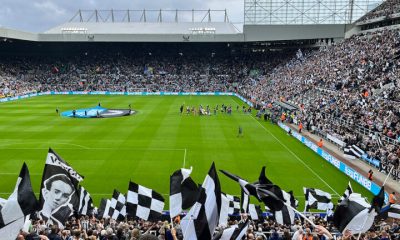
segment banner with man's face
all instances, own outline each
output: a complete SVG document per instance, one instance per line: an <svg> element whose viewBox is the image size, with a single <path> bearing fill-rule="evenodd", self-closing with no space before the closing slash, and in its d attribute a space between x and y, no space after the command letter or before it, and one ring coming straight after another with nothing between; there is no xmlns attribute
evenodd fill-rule
<svg viewBox="0 0 400 240"><path fill-rule="evenodd" d="M42 179L40 195L40 209L38 217L52 224L56 224L63 227L65 222L76 210L77 212L79 206L78 185L84 178L80 175L57 154L51 149L49 149L43 174Z"/></svg>

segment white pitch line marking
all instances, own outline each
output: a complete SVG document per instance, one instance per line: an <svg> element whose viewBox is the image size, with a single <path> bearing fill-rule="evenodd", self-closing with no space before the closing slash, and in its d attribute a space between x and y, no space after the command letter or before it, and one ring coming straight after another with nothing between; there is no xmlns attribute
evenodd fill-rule
<svg viewBox="0 0 400 240"><path fill-rule="evenodd" d="M338 192L337 192L325 181L313 170L300 158L284 144L271 132L266 128L258 121L253 117L255 116L251 115L252 119L254 120L266 131L277 141L289 152L297 159L307 168L318 178L327 186L337 195L339 195Z"/></svg>
<svg viewBox="0 0 400 240"><path fill-rule="evenodd" d="M185 168L186 162L187 149L185 147L184 151L184 155L183 168Z"/></svg>

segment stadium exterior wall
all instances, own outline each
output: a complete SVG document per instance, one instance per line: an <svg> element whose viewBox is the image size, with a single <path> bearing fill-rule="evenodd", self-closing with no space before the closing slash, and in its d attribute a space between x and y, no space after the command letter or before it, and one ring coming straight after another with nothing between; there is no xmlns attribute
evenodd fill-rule
<svg viewBox="0 0 400 240"><path fill-rule="evenodd" d="M326 38L343 39L345 35L345 24L316 24L314 25L244 25L243 30L245 38L244 42L261 41L267 41L288 40L311 39L324 39Z"/></svg>

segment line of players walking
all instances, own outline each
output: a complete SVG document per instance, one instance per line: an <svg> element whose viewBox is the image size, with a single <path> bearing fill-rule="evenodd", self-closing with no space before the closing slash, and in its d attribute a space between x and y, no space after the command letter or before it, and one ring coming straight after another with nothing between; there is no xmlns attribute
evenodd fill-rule
<svg viewBox="0 0 400 240"><path fill-rule="evenodd" d="M219 112L231 115L233 111L233 107L231 105L227 105L223 104L220 107L218 104L211 109L209 105L205 106L205 107L201 105L197 108L195 106L191 106L187 105L186 108L184 104L183 103L180 107L180 113L181 115L185 113L188 115L192 114L193 115L206 115L211 116L212 114L215 115ZM252 107L246 107L244 104L241 109L242 113L250 113L250 115L252 111ZM236 112L240 111L240 107L238 104L236 107Z"/></svg>

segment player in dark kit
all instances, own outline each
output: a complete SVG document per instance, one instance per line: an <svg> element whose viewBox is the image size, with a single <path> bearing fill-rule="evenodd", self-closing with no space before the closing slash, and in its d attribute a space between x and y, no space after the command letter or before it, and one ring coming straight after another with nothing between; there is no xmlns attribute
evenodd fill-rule
<svg viewBox="0 0 400 240"><path fill-rule="evenodd" d="M181 105L180 108L180 114L182 114L183 113L184 105Z"/></svg>
<svg viewBox="0 0 400 240"><path fill-rule="evenodd" d="M238 129L238 133L237 137L239 137L243 136L243 130L241 126L239 126Z"/></svg>

